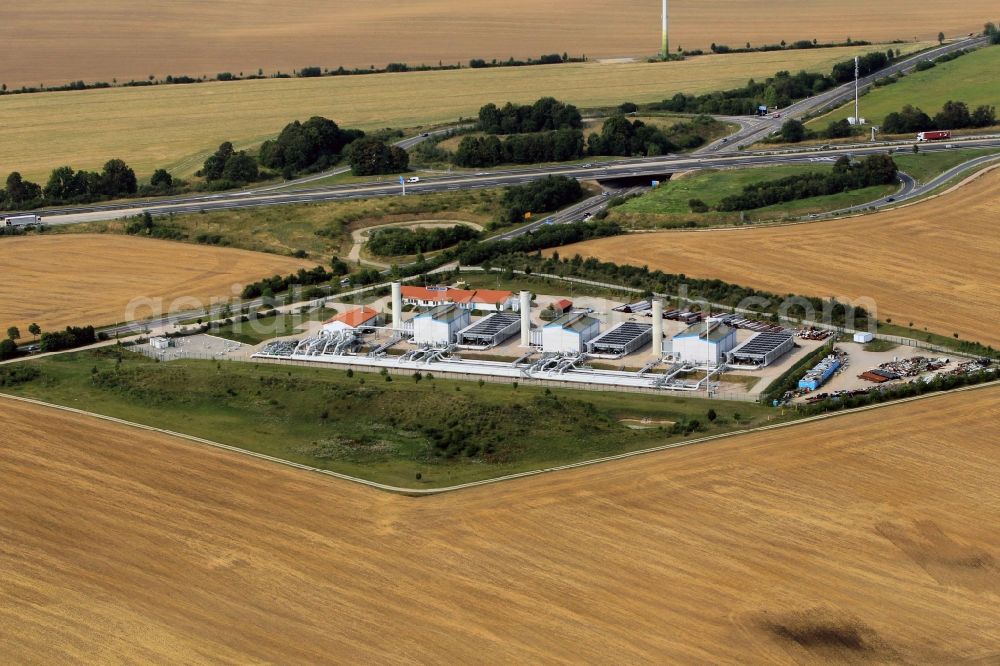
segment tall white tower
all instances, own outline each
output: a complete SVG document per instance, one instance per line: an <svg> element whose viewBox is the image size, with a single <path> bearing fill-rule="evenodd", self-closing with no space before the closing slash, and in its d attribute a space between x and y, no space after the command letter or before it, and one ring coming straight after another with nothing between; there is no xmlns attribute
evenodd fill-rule
<svg viewBox="0 0 1000 666"><path fill-rule="evenodd" d="M662 0L662 57L665 61L670 55L669 50L668 27L668 0Z"/></svg>

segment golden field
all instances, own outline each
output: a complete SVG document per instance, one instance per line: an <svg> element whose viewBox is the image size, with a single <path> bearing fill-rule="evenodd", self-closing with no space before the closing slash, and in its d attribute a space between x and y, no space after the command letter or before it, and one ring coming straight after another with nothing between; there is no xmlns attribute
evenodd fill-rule
<svg viewBox="0 0 1000 666"><path fill-rule="evenodd" d="M587 63L502 69L420 72L311 79L278 79L3 96L0 101L0 175L16 170L43 183L52 168L67 164L77 168L97 169L112 156L124 159L144 178L158 167L169 167L175 175L190 176L222 141L231 140L240 148L252 146L279 132L286 123L316 115L328 116L343 126L367 129L414 126L450 122L474 115L485 102L530 102L548 94L581 106L616 105L627 100L642 102L661 100L679 91L698 93L742 85L751 77L760 79L785 68L829 71L834 63L872 49L864 47L709 56L668 63ZM911 51L921 45L907 43L900 48Z"/></svg>
<svg viewBox="0 0 1000 666"><path fill-rule="evenodd" d="M941 196L894 210L847 219L777 227L729 229L704 232L666 232L619 236L558 248L562 257L580 255L618 263L629 263L700 278L715 278L777 293L855 299L865 297L874 299L879 319L905 326L912 321L917 328L948 335L957 332L962 338L996 346L1000 343L1000 333L994 325L1000 296L997 268L1000 264L1000 237L995 228L1000 209L1000 170L993 170Z"/></svg>
<svg viewBox="0 0 1000 666"><path fill-rule="evenodd" d="M70 325L103 325L144 318L151 315L208 305L212 298L227 300L239 295L243 284L276 274L283 275L315 266L315 262L235 249L195 245L130 236L90 234L2 238L0 250L7 287L0 291L0 323L5 326L17 325L25 336L28 324L36 322L46 331ZM133 299L154 299L148 306L140 307L127 316L128 306Z"/></svg>
<svg viewBox="0 0 1000 666"><path fill-rule="evenodd" d="M0 398L0 452L2 528L0 606L0 660L9 663L493 663L710 663L717 664L892 663L989 663L1000 651L1000 500L994 472L1000 461L993 427L1000 415L1000 388L995 386L762 433L428 498L403 498L172 438Z"/></svg>
<svg viewBox="0 0 1000 666"><path fill-rule="evenodd" d="M292 71L307 65L361 67L397 62L420 64L467 62L471 58L498 59L534 57L553 52L593 57L651 55L660 51L660 3L652 1L561 0L543 3L528 1L440 0L361 2L342 0L294 0L277 5L263 0L178 0L145 4L141 9L126 0L36 0L30 3L12 3L5 11L4 59L0 62L0 81L12 86L62 83L72 80L129 80L171 74L210 75L220 72ZM765 10L748 0L672 0L671 5L671 45L706 49L713 42L737 46L816 38L827 43L851 37L868 41L934 39L940 30L952 36L980 30L985 20L996 20L994 1L967 0L958 11L947 5L889 0L876 4L854 0L772 0Z"/></svg>

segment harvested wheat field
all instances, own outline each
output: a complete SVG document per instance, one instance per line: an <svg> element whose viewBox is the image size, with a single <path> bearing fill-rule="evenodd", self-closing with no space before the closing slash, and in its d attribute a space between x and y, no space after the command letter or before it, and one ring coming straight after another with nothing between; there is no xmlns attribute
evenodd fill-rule
<svg viewBox="0 0 1000 666"><path fill-rule="evenodd" d="M5 326L17 325L24 332L28 324L36 322L46 331L70 325L101 325L141 319L152 315L206 306L214 298L225 300L238 296L244 284L277 274L286 274L315 266L314 262L249 251L196 245L129 236L90 234L4 238L0 244L4 275L4 288L0 290L0 323ZM130 309L129 305L135 298L137 305Z"/></svg>
<svg viewBox="0 0 1000 666"><path fill-rule="evenodd" d="M810 296L873 299L880 319L892 318L893 322L947 335L957 332L962 338L996 346L1000 341L1000 332L995 325L1000 297L1000 279L996 276L1000 260L1000 236L995 229L1000 207L1000 168L984 174L942 196L902 208L844 220L766 228L749 228L692 232L666 232L613 237L559 248L560 256L580 255L618 263L647 264L650 268L702 278L714 278L783 294L792 293Z"/></svg>
<svg viewBox="0 0 1000 666"><path fill-rule="evenodd" d="M1000 388L994 386L810 424L429 498L403 498L226 452L53 410L0 399L1 527L0 659L8 663L122 662L237 663L455 663L654 662L683 663L952 663L994 659L1000 651L1000 495L994 472L1000 461L993 425L1000 416Z"/></svg>
<svg viewBox="0 0 1000 666"><path fill-rule="evenodd" d="M43 182L53 168L67 164L75 168L99 168L111 156L126 160L143 178L159 167L170 168L175 175L190 176L222 141L230 140L240 148L250 147L279 132L288 122L322 114L343 126L372 129L446 123L475 115L484 103L514 101L526 104L548 94L584 107L661 100L679 91L699 93L742 85L749 78L764 78L782 69L797 68L827 72L838 62L868 51L873 47L842 48L708 56L678 62L660 63L632 62L608 64L593 62L546 66L422 72L317 78L276 79L0 96L0 175L15 170ZM927 44L899 44L906 53Z"/></svg>
<svg viewBox="0 0 1000 666"><path fill-rule="evenodd" d="M219 72L293 71L307 65L361 67L404 61L410 65L465 62L471 58L498 59L536 57L544 53L586 54L591 57L650 55L660 50L660 3L654 1L560 0L544 3L521 0L493 3L482 0L438 0L365 2L296 0L276 6L264 0L178 0L144 3L140 9L126 0L37 0L31 3L16 3L5 12L5 57L0 66L0 80L11 86L63 83L70 80L143 79L152 74L214 75ZM940 4L887 0L877 5L856 0L773 0L764 12L748 0L672 0L671 5L671 44L707 50L712 42L738 46L817 38L825 42L846 40L934 39L941 29L950 37L980 29L986 20L996 20L994 2L968 0L959 12Z"/></svg>

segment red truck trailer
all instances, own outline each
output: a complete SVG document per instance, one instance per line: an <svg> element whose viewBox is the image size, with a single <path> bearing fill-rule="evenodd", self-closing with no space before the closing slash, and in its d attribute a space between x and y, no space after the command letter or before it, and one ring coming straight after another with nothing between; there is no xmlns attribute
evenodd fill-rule
<svg viewBox="0 0 1000 666"><path fill-rule="evenodd" d="M949 139L951 136L950 131L925 131L917 134L917 141L922 142L927 141Z"/></svg>

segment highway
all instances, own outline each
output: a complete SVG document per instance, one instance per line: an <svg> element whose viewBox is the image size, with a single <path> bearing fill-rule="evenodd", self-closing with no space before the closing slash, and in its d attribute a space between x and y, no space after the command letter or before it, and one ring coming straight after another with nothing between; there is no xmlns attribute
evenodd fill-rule
<svg viewBox="0 0 1000 666"><path fill-rule="evenodd" d="M826 149L814 148L718 154L654 157L590 163L519 168L476 173L458 173L427 178L406 187L408 195L516 185L533 181L548 175L564 175L582 180L611 181L622 179L655 178L682 171L817 162L831 162L843 155L854 157L886 152L889 148L908 149L912 142L857 144ZM285 192L238 193L203 197L158 200L154 202L132 202L41 210L37 212L46 224L67 224L118 219L138 215L146 211L154 215L190 213L219 210L356 199L402 194L399 184L377 183L358 184L308 188ZM949 143L924 144L921 150L928 152L966 148L1000 147L1000 137L952 139Z"/></svg>
<svg viewBox="0 0 1000 666"><path fill-rule="evenodd" d="M855 86L852 82L794 104L781 111L781 118L725 117L719 119L741 125L739 131L692 154L637 158L503 169L476 173L463 172L423 178L421 182L407 185L407 194L415 194L518 185L550 175L562 175L582 180L613 181L617 179L660 178L680 171L769 165L816 161L831 161L841 155L860 156L884 151L893 146L909 146L913 141L890 143L884 142L835 147L827 150L814 148L761 151L739 150L775 132L786 119L803 117L840 104L853 96ZM374 182L333 186L308 187L310 183L346 171L346 167L282 183L241 191L36 210L46 224L69 224L120 219L148 212L157 215L344 200L402 194L401 187L397 183ZM957 49L979 47L986 38L978 37L954 42L900 61L861 80L861 87L867 87L876 79L914 68L919 61L934 58ZM953 139L948 145L962 148L1000 146L998 138ZM423 134L397 142L401 147L410 148L427 138ZM949 150L945 145L925 145L925 151ZM451 127L428 132L428 136L447 133L455 128Z"/></svg>

